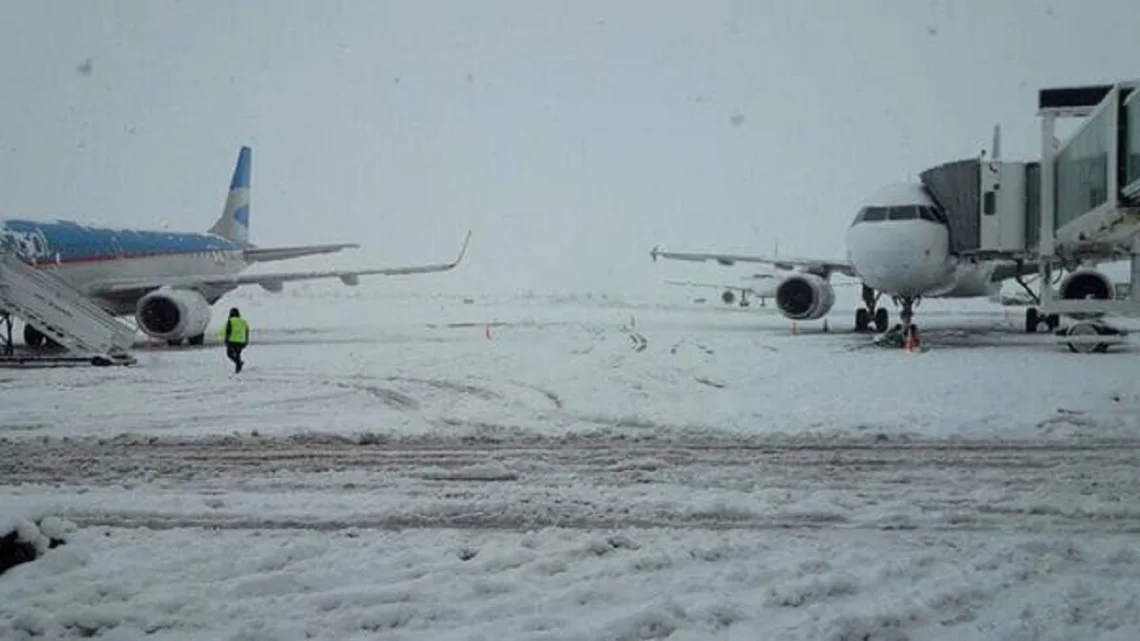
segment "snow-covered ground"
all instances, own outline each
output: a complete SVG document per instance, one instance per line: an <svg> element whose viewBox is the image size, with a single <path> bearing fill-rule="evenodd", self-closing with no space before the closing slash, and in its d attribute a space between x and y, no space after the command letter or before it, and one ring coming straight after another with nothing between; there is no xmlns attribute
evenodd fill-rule
<svg viewBox="0 0 1140 641"><path fill-rule="evenodd" d="M1021 311L977 303L927 302L918 310L928 352L869 348L867 336L849 334L850 306L838 305L824 334L818 322L795 325L771 311L685 303L636 304L593 297L459 298L387 295L314 285L275 295L242 292L219 305L238 304L254 328L246 372L234 377L217 344L176 350L139 345L139 367L0 372L0 521L54 516L75 524L68 543L0 576L0 638L317 639L1131 639L1140 638L1140 501L1135 490L1140 451L1140 350L1121 347L1106 355L1073 355L1049 337L1020 335Z"/></svg>

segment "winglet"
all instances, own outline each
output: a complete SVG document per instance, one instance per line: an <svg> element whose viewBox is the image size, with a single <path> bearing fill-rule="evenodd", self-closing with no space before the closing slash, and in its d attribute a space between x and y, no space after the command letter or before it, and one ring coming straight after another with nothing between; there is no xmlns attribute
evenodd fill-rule
<svg viewBox="0 0 1140 641"><path fill-rule="evenodd" d="M457 257L453 263L451 263L451 266L454 267L460 264L466 254L471 237L473 231L468 230L462 245L459 253Z"/></svg>

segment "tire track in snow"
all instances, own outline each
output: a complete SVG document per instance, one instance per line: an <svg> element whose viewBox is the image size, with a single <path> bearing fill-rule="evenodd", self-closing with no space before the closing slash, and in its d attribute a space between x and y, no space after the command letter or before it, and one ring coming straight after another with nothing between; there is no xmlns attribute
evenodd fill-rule
<svg viewBox="0 0 1140 641"><path fill-rule="evenodd" d="M223 437L192 441L149 439L44 441L37 439L0 441L8 455L0 459L0 476L10 484L52 484L75 496L68 518L89 525L133 525L151 527L294 528L310 529L447 527L488 529L650 527L785 529L1049 530L1071 532L1140 532L1140 500L1134 491L1134 471L1140 462L1140 441L1023 443L996 442L876 442L795 443L771 439L662 442L613 438L535 438L483 443L454 437L425 437L360 444L352 439L316 435L309 437ZM131 491L169 495L173 512L120 509L88 510L83 493L116 494L124 486ZM257 513L270 497L279 507L301 496L323 496L323 516ZM488 477L488 465L500 471Z"/></svg>

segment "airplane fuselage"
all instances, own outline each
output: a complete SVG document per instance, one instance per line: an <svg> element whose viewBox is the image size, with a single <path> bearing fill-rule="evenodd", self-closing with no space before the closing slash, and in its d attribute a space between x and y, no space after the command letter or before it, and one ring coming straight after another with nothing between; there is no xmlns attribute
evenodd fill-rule
<svg viewBox="0 0 1140 641"><path fill-rule="evenodd" d="M46 271L50 271L81 291L85 291L93 283L118 280L171 278L190 274L211 276L235 274L249 267L243 256L244 244L212 234L118 229L90 226L68 221L7 220L0 224L0 244L5 249L16 252L24 261ZM117 315L132 315L141 293L136 292L129 295L93 298L104 308Z"/></svg>

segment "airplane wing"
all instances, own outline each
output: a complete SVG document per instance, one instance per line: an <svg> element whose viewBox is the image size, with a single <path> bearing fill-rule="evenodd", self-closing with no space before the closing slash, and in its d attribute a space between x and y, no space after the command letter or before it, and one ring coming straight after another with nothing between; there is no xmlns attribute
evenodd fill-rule
<svg viewBox="0 0 1140 641"><path fill-rule="evenodd" d="M344 249L351 248L359 248L360 244L352 243L301 246L270 248L260 248L253 245L243 251L244 259L248 262L264 262L291 259L313 255L339 252Z"/></svg>
<svg viewBox="0 0 1140 641"><path fill-rule="evenodd" d="M285 282L318 279L337 278L347 285L357 285L361 276L380 275L394 276L420 274L448 271L455 268L464 259L472 233L468 231L456 260L446 263L357 270L336 270L285 272L262 274L204 275L190 275L150 280L136 279L115 280L97 284L87 288L90 295L114 296L130 292L150 290L165 286L177 288L202 287L227 290L238 286L256 284L270 291L281 291Z"/></svg>
<svg viewBox="0 0 1140 641"><path fill-rule="evenodd" d="M733 265L737 262L745 262L765 264L783 270L790 271L797 270L815 274L825 278L830 278L831 273L838 273L851 277L857 277L852 266L848 262L813 259L789 258L779 258L751 255L741 255L710 253L668 252L662 250L659 245L651 250L650 255L654 261L660 258L698 262L713 260L722 265L729 266Z"/></svg>

